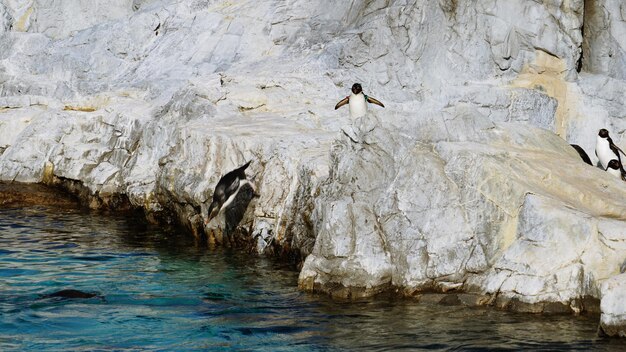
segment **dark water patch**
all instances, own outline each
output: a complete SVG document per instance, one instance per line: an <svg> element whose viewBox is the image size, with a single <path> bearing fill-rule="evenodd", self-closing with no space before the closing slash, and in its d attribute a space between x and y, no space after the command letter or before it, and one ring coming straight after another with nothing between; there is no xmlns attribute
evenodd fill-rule
<svg viewBox="0 0 626 352"><path fill-rule="evenodd" d="M36 270L26 269L12 268L8 268L6 269L0 269L0 277L12 277L30 275L34 275L38 273L38 271Z"/></svg>
<svg viewBox="0 0 626 352"><path fill-rule="evenodd" d="M117 258L116 256L108 255L88 255L90 254L83 256L74 256L69 258L70 260L85 261L94 261L101 262L113 260Z"/></svg>
<svg viewBox="0 0 626 352"><path fill-rule="evenodd" d="M209 292L205 294L204 293L203 299L204 301L209 302L219 302L226 301L231 299L231 295L227 293L217 292Z"/></svg>
<svg viewBox="0 0 626 352"><path fill-rule="evenodd" d="M85 299L97 297L101 297L100 293L94 292L90 292L73 289L65 289L41 295L41 298L48 298L71 299Z"/></svg>
<svg viewBox="0 0 626 352"><path fill-rule="evenodd" d="M276 334L290 334L299 333L304 331L308 331L309 329L308 327L290 326L270 326L266 327L248 327L238 328L234 329L245 335L254 335L267 334L271 335Z"/></svg>
<svg viewBox="0 0 626 352"><path fill-rule="evenodd" d="M50 243L47 248L49 250L69 249L78 247L80 245L73 243L59 243L61 244L54 243Z"/></svg>

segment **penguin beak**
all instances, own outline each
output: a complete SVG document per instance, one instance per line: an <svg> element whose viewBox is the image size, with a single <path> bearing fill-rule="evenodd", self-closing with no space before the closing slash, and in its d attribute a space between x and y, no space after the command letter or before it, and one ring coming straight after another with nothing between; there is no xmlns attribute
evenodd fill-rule
<svg viewBox="0 0 626 352"><path fill-rule="evenodd" d="M208 224L212 219L218 215L219 211L219 210L216 204L212 203L210 206L208 213L209 215L207 219L205 220L205 224Z"/></svg>

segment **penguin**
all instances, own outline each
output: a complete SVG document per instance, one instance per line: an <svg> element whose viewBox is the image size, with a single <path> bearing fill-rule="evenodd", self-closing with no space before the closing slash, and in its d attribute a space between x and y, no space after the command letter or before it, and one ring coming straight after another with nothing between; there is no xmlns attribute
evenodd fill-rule
<svg viewBox="0 0 626 352"><path fill-rule="evenodd" d="M607 168L604 170L606 171L610 174L622 179L622 180L626 181L626 173L623 168L621 164L618 160L619 159L612 159L608 164Z"/></svg>
<svg viewBox="0 0 626 352"><path fill-rule="evenodd" d="M583 161L588 164L593 166L591 161L589 157L582 147L579 147L581 146L575 144L571 144L572 147L576 150Z"/></svg>
<svg viewBox="0 0 626 352"><path fill-rule="evenodd" d="M378 105L384 108L384 104L372 97L365 95L362 90L361 84L357 83L354 83L351 89L353 94L341 100L336 104L335 109L336 110L344 105L349 104L349 109L351 118L354 119L365 115L367 111L367 103L370 103Z"/></svg>
<svg viewBox="0 0 626 352"><path fill-rule="evenodd" d="M608 168L608 164L612 159L617 159L621 166L621 162L620 151L623 155L625 153L614 144L611 138L610 138L608 130L604 129L600 129L596 141L596 148L595 152L600 161L602 168L606 170Z"/></svg>
<svg viewBox="0 0 626 352"><path fill-rule="evenodd" d="M232 203L242 186L246 184L250 186L257 197L254 185L248 180L245 173L245 169L250 165L251 161L248 161L246 164L234 170L229 172L220 179L217 184L213 193L213 199L208 210L208 217L204 224L206 224L219 214L224 209L230 204Z"/></svg>
<svg viewBox="0 0 626 352"><path fill-rule="evenodd" d="M622 264L620 268L620 273L625 273L626 271L626 259Z"/></svg>

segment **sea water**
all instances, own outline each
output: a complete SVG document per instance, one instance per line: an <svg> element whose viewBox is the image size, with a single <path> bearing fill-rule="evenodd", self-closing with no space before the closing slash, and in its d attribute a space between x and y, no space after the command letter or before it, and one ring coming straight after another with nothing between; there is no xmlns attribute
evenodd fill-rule
<svg viewBox="0 0 626 352"><path fill-rule="evenodd" d="M0 210L0 351L124 351L252 350L257 351L414 350L616 350L625 346L620 339L603 339L596 336L598 316L548 316L510 313L488 308L471 308L420 304L410 299L374 299L357 302L336 302L325 296L297 291L297 271L292 266L239 250L211 249L196 243L189 234L148 225L138 217L105 215L74 209L27 207ZM73 289L98 294L91 298L62 298L45 296L62 289Z"/></svg>

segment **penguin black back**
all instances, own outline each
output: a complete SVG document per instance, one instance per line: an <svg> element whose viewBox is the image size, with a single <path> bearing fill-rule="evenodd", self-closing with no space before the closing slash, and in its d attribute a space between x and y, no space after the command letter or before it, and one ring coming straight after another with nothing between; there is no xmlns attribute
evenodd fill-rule
<svg viewBox="0 0 626 352"><path fill-rule="evenodd" d="M205 222L209 221L218 214L221 209L236 195L243 181L247 181L245 170L251 164L251 160L242 166L229 172L222 177L221 177L216 186L213 193L213 198L208 210L208 217Z"/></svg>
<svg viewBox="0 0 626 352"><path fill-rule="evenodd" d="M214 194L214 199L217 192L218 194L218 188L222 188L225 195L227 195L233 192L238 188L239 184L239 180L246 179L245 171L250 164L251 160L242 166L236 169L229 172L221 178L216 186L216 190Z"/></svg>

